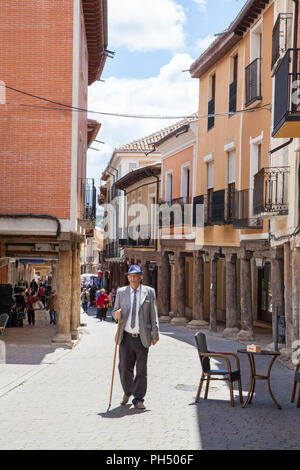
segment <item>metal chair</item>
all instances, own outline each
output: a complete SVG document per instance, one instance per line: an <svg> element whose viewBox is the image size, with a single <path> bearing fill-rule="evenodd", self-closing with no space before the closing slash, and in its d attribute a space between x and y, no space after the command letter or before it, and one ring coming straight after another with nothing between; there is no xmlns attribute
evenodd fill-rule
<svg viewBox="0 0 300 470"><path fill-rule="evenodd" d="M9 319L9 315L5 313L4 313L0 315L0 336L4 334L5 328L7 323Z"/></svg>
<svg viewBox="0 0 300 470"><path fill-rule="evenodd" d="M210 381L211 380L221 380L228 381L230 392L230 396L231 406L235 406L234 405L233 382L237 381L238 385L240 402L243 402L240 368L240 362L238 356L233 353L208 351L205 333L197 332L195 335L196 344L202 368L202 373L195 401L198 403L203 383L205 380L207 381L204 399L207 399ZM221 358L225 360L227 365L227 370L212 370L210 366L210 358ZM232 370L229 356L234 356L236 363L236 369ZM223 378L215 378L214 375L223 375Z"/></svg>
<svg viewBox="0 0 300 470"><path fill-rule="evenodd" d="M300 370L300 364L298 364L295 372L293 388L292 393L291 402L294 402L296 391L297 383L299 383L298 397L297 400L297 407L300 407L300 373L299 368Z"/></svg>

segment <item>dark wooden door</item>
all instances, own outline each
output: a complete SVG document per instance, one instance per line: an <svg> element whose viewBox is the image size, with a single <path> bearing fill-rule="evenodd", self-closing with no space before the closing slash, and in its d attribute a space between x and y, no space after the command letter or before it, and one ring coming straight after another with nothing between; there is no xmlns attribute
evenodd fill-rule
<svg viewBox="0 0 300 470"><path fill-rule="evenodd" d="M263 269L258 269L258 320L264 321L272 324L272 301L271 278L271 263L266 263Z"/></svg>

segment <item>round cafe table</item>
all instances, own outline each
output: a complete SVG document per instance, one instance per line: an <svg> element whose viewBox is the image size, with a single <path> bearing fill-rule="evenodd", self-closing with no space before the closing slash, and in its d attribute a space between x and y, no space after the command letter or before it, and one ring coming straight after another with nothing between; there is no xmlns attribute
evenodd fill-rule
<svg viewBox="0 0 300 470"><path fill-rule="evenodd" d="M280 354L279 352L262 350L261 352L251 352L246 349L239 349L237 353L247 354L250 366L250 380L248 396L242 406L243 408L249 403L251 403L253 396L255 390L256 380L267 380L268 388L271 397L274 402L279 409L283 409L282 408L273 395L270 383L270 376L272 367L275 361ZM271 356L272 358L268 370L267 375L260 375L256 374L256 369L254 356Z"/></svg>

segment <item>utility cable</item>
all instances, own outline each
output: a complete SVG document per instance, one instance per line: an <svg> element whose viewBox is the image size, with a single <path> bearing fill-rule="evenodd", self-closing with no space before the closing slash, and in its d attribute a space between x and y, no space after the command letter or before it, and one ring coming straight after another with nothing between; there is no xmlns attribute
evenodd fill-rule
<svg viewBox="0 0 300 470"><path fill-rule="evenodd" d="M61 111L64 110L83 112L91 114L97 114L116 117L123 117L141 119L179 119L204 118L226 116L232 115L240 113L255 112L262 110L267 110L271 111L272 108L270 103L262 106L249 109L245 109L237 110L234 112L227 112L199 115L195 113L187 115L164 115L146 115L140 114L118 113L105 112L101 111L96 111L78 107L76 107L63 103L62 103L14 88L0 82L0 85L5 87L13 91L39 100L44 101L60 106L64 107L65 109L60 108L56 108L44 107L37 105L22 103L15 103L11 102L6 104L35 108L48 109L46 110L52 109Z"/></svg>

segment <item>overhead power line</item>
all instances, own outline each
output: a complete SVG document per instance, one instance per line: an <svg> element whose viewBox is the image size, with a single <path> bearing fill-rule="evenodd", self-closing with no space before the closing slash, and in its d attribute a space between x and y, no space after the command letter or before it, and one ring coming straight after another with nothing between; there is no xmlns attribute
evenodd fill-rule
<svg viewBox="0 0 300 470"><path fill-rule="evenodd" d="M122 117L140 119L189 119L194 117L203 118L227 116L242 113L255 112L263 110L267 110L271 111L272 108L270 103L262 106L248 109L241 109L234 112L229 112L229 111L218 113L199 115L195 115L195 113L186 115L148 115L140 114L116 113L90 110L84 108L76 107L62 103L27 92L14 88L0 82L0 85L15 92L43 101L54 104L63 108L52 107L22 103L9 102L5 104L41 109L50 109L60 111L70 111L83 112L91 114L96 114L117 117Z"/></svg>

